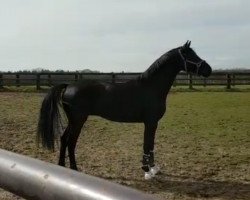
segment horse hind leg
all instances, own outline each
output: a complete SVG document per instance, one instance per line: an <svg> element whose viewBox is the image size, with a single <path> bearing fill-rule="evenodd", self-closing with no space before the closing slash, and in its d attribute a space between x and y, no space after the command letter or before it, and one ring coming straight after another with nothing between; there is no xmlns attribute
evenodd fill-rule
<svg viewBox="0 0 250 200"><path fill-rule="evenodd" d="M87 116L83 116L75 118L74 119L74 120L70 122L71 128L70 127L70 132L68 138L68 151L69 155L70 167L72 169L77 170L77 166L75 156L75 149L77 141L83 125L87 119Z"/></svg>
<svg viewBox="0 0 250 200"><path fill-rule="evenodd" d="M59 165L64 167L65 165L66 150L68 143L68 139L70 132L70 123L68 123L68 125L65 130L63 134L60 139L60 152L58 164ZM70 109L68 105L63 103L63 108L68 119L69 122L70 114Z"/></svg>
<svg viewBox="0 0 250 200"><path fill-rule="evenodd" d="M59 160L58 165L63 166L65 166L65 158L67 145L69 133L70 131L70 126L68 125L63 134L61 137L60 150Z"/></svg>

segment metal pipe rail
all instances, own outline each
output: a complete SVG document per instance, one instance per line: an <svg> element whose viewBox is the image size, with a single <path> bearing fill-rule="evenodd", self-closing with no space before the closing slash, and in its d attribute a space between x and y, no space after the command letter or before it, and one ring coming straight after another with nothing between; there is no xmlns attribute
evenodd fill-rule
<svg viewBox="0 0 250 200"><path fill-rule="evenodd" d="M152 200L156 198L136 190L101 179L58 166L25 156L0 149L0 187L22 197L27 199L38 200L105 200Z"/></svg>

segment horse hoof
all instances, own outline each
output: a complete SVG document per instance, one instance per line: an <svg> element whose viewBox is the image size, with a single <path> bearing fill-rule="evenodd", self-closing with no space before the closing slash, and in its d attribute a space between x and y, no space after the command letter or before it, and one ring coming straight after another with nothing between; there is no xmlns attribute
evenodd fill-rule
<svg viewBox="0 0 250 200"><path fill-rule="evenodd" d="M149 180L153 178L153 177L150 171L149 172L145 172L144 178L146 179L144 180Z"/></svg>
<svg viewBox="0 0 250 200"><path fill-rule="evenodd" d="M153 166L155 167L151 167L150 170L151 176L153 176L153 177L160 172L160 167L158 166Z"/></svg>

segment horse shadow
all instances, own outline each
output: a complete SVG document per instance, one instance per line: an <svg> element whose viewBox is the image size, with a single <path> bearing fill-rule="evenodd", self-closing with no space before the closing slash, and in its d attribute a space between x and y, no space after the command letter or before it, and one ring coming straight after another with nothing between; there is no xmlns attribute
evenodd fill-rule
<svg viewBox="0 0 250 200"><path fill-rule="evenodd" d="M136 188L137 189L142 190L146 192L154 194L163 192L186 196L194 198L218 198L228 200L237 199L246 200L250 199L250 182L243 183L239 182L227 181L203 180L195 179L183 176L176 176L160 173L162 174L158 175L153 179L149 181L146 181L142 179L138 179L120 178L122 179L102 177L108 179L113 179L114 181L127 186Z"/></svg>

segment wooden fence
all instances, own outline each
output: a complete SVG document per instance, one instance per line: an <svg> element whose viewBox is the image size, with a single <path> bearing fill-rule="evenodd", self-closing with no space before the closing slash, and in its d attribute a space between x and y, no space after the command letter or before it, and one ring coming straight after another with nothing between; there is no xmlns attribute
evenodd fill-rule
<svg viewBox="0 0 250 200"><path fill-rule="evenodd" d="M121 83L132 79L140 75L140 73L0 73L0 88L6 86L14 86L18 87L23 86L35 86L39 90L43 86L51 86L62 83L70 83L89 79L100 80L115 83ZM250 73L230 72L214 72L209 78L205 78L189 74L181 73L178 74L175 81L173 86L189 86L189 88L193 88L195 86L217 86L219 85L227 87L229 90L232 86L241 85L250 85Z"/></svg>

